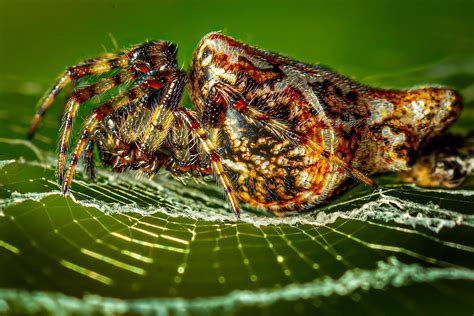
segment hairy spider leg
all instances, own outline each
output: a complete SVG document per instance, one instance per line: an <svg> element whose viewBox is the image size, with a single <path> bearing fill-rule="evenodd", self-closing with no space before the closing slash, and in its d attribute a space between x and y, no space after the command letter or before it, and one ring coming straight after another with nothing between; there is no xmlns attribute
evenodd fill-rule
<svg viewBox="0 0 474 316"><path fill-rule="evenodd" d="M84 128L80 138L75 147L73 155L69 167L67 171L66 178L63 184L63 193L67 192L73 177L77 163L91 134L97 125L106 115L115 111L120 108L145 96L150 88L145 81L124 92L95 109L91 115L86 119ZM57 160L65 162L66 160L66 146L60 148Z"/></svg>
<svg viewBox="0 0 474 316"><path fill-rule="evenodd" d="M101 116L107 114L101 110L103 106L97 109L87 120L84 128L74 150L73 156L70 163L69 168L66 174L64 183L63 184L63 193L66 194L72 180L75 170L75 168L84 149L87 143L90 141L89 138L98 124L100 124Z"/></svg>
<svg viewBox="0 0 474 316"><path fill-rule="evenodd" d="M173 111L176 109L180 102L186 81L186 75L180 72L176 72L169 75L170 81L160 101L156 106L147 124L147 126L141 138L141 142L140 147L145 150L152 141L154 147L149 149L153 150L157 149L162 143L168 135L174 119ZM157 81L150 83L154 89L158 89L161 87L161 83Z"/></svg>
<svg viewBox="0 0 474 316"><path fill-rule="evenodd" d="M286 125L267 114L253 107L249 103L243 96L228 85L222 83L214 85L214 87L222 87L223 91L223 96L227 102L231 104L234 110L238 111L241 114L250 122L254 121L260 123L265 122L265 124L261 124L264 128L281 137L282 134L286 134L289 139L297 140L298 143L306 145L313 150L320 153L323 158L328 160L344 170L348 174L357 181L372 187L376 187L377 185L375 181L363 173L334 154L325 149L319 144L296 132L289 130Z"/></svg>
<svg viewBox="0 0 474 316"><path fill-rule="evenodd" d="M184 108L178 108L177 112L189 128L191 132L201 143L201 147L206 155L208 155L211 166L215 173L217 180L224 190L227 199L230 204L233 211L237 218L240 218L240 208L231 184L223 167L221 159L214 146L208 137L205 131L193 113Z"/></svg>
<svg viewBox="0 0 474 316"><path fill-rule="evenodd" d="M74 80L76 80L88 75L99 75L110 71L114 69L121 69L127 67L129 64L129 56L125 53L121 53L119 54L106 54L104 57L87 60L81 64L70 67L61 75L52 88L39 102L40 105L30 125L27 136L27 139L32 139L42 119L51 106L58 94L70 83Z"/></svg>
<svg viewBox="0 0 474 316"><path fill-rule="evenodd" d="M95 149L96 140L94 136L91 136L85 146L84 161L84 173L92 180L96 179L95 178L96 173L93 158L94 149Z"/></svg>
<svg viewBox="0 0 474 316"><path fill-rule="evenodd" d="M80 106L91 98L97 95L100 95L124 83L134 79L133 71L129 69L112 77L103 79L98 82L74 92L73 94L66 103L63 122L61 137L60 136L58 163L58 182L62 184L65 165L65 155L69 141L73 123Z"/></svg>

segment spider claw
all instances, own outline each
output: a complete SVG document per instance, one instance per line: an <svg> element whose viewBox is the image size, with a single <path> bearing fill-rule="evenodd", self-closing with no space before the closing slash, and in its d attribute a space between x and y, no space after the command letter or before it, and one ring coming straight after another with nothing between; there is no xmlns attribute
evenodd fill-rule
<svg viewBox="0 0 474 316"><path fill-rule="evenodd" d="M58 172L58 181L59 185L61 185L62 187L63 183L63 176L61 172Z"/></svg>
<svg viewBox="0 0 474 316"><path fill-rule="evenodd" d="M62 194L65 195L68 193L69 185L66 181L62 187Z"/></svg>
<svg viewBox="0 0 474 316"><path fill-rule="evenodd" d="M66 195L68 192L70 185L72 182L72 177L69 172L66 175L66 180L63 182L62 187L62 191L63 195Z"/></svg>

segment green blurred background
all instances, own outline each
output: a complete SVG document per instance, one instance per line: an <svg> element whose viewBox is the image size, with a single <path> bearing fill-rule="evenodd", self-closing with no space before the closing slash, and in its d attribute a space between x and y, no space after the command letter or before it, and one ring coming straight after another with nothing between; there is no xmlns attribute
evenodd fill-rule
<svg viewBox="0 0 474 316"><path fill-rule="evenodd" d="M353 76L370 83L379 83L374 77L390 75L396 84L411 84L412 80L405 74L406 70L423 67L448 59L460 60L474 57L474 24L472 16L474 9L474 0L379 1L346 1L338 0L304 1L146 1L104 0L100 1L66 0L62 1L44 0L1 0L0 5L0 81L20 80L48 84L67 66L107 50L114 50L110 34L116 39L119 47L125 47L151 39L166 39L179 44L179 62L189 66L193 50L202 36L211 31L220 31L256 46L285 54L299 60L312 63L320 62L328 65L347 75Z"/></svg>

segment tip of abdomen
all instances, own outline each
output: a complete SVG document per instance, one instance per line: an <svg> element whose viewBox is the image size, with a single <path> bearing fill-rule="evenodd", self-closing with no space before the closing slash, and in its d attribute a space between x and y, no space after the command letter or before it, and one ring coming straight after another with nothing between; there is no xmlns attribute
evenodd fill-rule
<svg viewBox="0 0 474 316"><path fill-rule="evenodd" d="M462 99L459 93L452 89L445 87L430 87L428 88L422 88L408 92L417 94L420 96L417 103L420 104L423 115L417 123L417 127L418 136L421 140L425 141L439 135L452 125L459 116L462 109Z"/></svg>
<svg viewBox="0 0 474 316"><path fill-rule="evenodd" d="M378 161L375 169L380 172L408 170L415 158L420 147L434 138L442 134L446 129L452 125L459 116L462 108L462 98L455 90L444 87L424 87L415 89L397 91L391 90L381 90L371 91L368 102L370 115L368 119L368 128L375 144L367 146L369 151L372 151L371 157Z"/></svg>
<svg viewBox="0 0 474 316"><path fill-rule="evenodd" d="M452 89L448 88L438 88L442 96L442 100L441 107L446 109L446 120L445 124L446 128L450 126L459 116L461 112L463 106L462 105L463 101L461 95L456 91Z"/></svg>

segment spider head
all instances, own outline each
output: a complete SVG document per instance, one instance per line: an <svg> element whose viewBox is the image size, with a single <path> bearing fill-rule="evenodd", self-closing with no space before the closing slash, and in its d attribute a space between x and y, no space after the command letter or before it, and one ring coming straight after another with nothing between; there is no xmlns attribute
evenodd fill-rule
<svg viewBox="0 0 474 316"><path fill-rule="evenodd" d="M151 41L143 44L135 48L131 53L131 64L140 64L147 68L151 69L155 69L157 68L161 70L170 69L176 69L177 67L176 52L177 54L177 47L172 43L164 41Z"/></svg>

